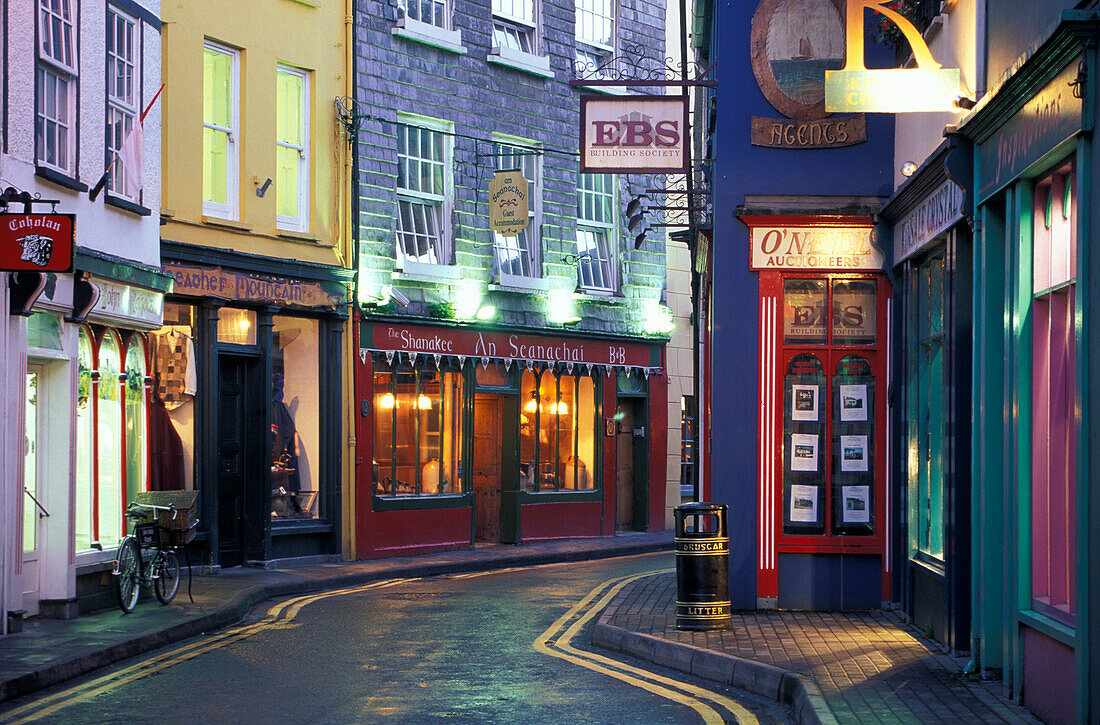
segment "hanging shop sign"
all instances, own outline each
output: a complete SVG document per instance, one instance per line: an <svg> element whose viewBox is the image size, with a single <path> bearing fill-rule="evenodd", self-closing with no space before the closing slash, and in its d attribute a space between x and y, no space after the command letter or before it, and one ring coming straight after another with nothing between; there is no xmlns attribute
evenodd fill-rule
<svg viewBox="0 0 1100 725"><path fill-rule="evenodd" d="M762 0L753 15L750 41L752 69L759 87L770 104L787 118L752 117L750 141L755 146L798 150L844 147L866 142L866 117L862 114L828 117L825 105L825 74L828 69L840 69L844 64L845 45L844 0Z"/></svg>
<svg viewBox="0 0 1100 725"><path fill-rule="evenodd" d="M397 352L416 354L455 356L462 360L468 357L479 359L517 360L526 363L553 363L654 368L660 365L659 349L646 345L613 341L586 340L510 333L501 333L455 328L432 328L401 324L363 322L360 331L360 346L368 351Z"/></svg>
<svg viewBox="0 0 1100 725"><path fill-rule="evenodd" d="M526 229L529 223L529 184L522 174L522 170L496 171L489 187L489 222L491 230L504 237L515 237Z"/></svg>
<svg viewBox="0 0 1100 725"><path fill-rule="evenodd" d="M768 223L766 219L759 219L750 227L751 251L750 267L755 270L790 269L833 271L882 270L885 261L883 253L876 244L874 229L870 224L857 226L826 225L816 226L792 226Z"/></svg>
<svg viewBox="0 0 1100 725"><path fill-rule="evenodd" d="M825 107L827 112L870 112L885 113L958 111L955 101L962 95L959 68L943 68L932 56L930 49L913 23L890 5L891 0L846 0L846 39L845 64L841 70L825 70ZM864 42L864 9L874 10L898 28L912 49L917 68L868 70L865 65Z"/></svg>
<svg viewBox="0 0 1100 725"><path fill-rule="evenodd" d="M962 208L964 196L962 189L952 181L946 181L911 212L899 221L894 228L894 264L900 263L918 251L957 222L963 217Z"/></svg>
<svg viewBox="0 0 1100 725"><path fill-rule="evenodd" d="M163 266L164 271L172 275L175 280L174 293L189 296L211 297L233 301L266 303L294 307L338 309L346 304L347 294L343 286L337 283L326 285L321 283L227 271L219 267L190 266L167 262Z"/></svg>
<svg viewBox="0 0 1100 725"><path fill-rule="evenodd" d="M0 271L69 272L73 267L75 214L5 214L0 216Z"/></svg>
<svg viewBox="0 0 1100 725"><path fill-rule="evenodd" d="M156 329L162 326L163 293L92 277L92 282L100 292L98 297L88 314L88 319L115 324L124 324L145 329Z"/></svg>
<svg viewBox="0 0 1100 725"><path fill-rule="evenodd" d="M617 97L582 95L580 116L581 172L589 173L688 173L688 99L683 96L630 95Z"/></svg>
<svg viewBox="0 0 1100 725"><path fill-rule="evenodd" d="M1075 81L1081 71L1081 61L1078 57L1068 65L1037 94L995 132L977 147L978 164L982 177L979 186L979 203L983 202L1010 182L1026 169L1082 130L1082 100L1074 95Z"/></svg>

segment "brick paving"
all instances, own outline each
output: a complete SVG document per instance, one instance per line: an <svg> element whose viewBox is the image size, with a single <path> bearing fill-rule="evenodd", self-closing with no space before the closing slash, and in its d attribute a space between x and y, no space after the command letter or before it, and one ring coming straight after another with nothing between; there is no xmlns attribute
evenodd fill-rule
<svg viewBox="0 0 1100 725"><path fill-rule="evenodd" d="M1041 722L1002 696L1002 683L975 681L960 674L966 660L946 654L937 644L921 638L893 612L879 610L860 612L816 612L770 611L735 613L730 631L692 632L676 630L675 611L676 577L671 573L650 576L627 585L602 615L601 624L776 667L798 674L815 685L828 709L816 706L817 721L850 724L907 723L1035 723Z"/></svg>

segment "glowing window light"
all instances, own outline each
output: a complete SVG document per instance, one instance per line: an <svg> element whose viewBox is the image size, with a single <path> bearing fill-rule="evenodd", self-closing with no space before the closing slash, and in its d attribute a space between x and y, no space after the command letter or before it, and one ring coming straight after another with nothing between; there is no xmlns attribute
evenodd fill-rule
<svg viewBox="0 0 1100 725"><path fill-rule="evenodd" d="M430 399L425 395L419 395L417 403L417 407L421 410L430 410L432 407L432 403Z"/></svg>
<svg viewBox="0 0 1100 725"><path fill-rule="evenodd" d="M396 401L392 393L387 393L381 397L379 401L379 406L383 409L392 409L396 406Z"/></svg>

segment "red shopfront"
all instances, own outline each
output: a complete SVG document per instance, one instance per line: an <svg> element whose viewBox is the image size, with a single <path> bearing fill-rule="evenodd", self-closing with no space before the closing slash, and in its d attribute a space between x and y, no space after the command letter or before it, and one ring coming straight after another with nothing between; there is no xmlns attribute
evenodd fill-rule
<svg viewBox="0 0 1100 725"><path fill-rule="evenodd" d="M666 441L651 431L665 431L667 413L663 345L364 320L358 326L356 514L356 557L373 558L467 548L479 543L520 543L615 534L615 530L653 530L663 527Z"/></svg>
<svg viewBox="0 0 1100 725"><path fill-rule="evenodd" d="M887 387L890 375L890 289L870 217L744 217L751 231L752 268L760 272L760 416L757 596L761 605L800 609L876 608L890 598L888 447Z"/></svg>

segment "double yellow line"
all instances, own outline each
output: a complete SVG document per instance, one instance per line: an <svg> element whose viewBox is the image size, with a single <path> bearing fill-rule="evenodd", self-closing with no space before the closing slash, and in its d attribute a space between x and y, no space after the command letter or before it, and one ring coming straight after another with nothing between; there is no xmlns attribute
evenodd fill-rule
<svg viewBox="0 0 1100 725"><path fill-rule="evenodd" d="M758 725L758 720L748 709L731 699L705 689L644 670L595 653L583 651L572 646L572 640L584 626L609 604L612 599L626 585L641 578L672 571L668 569L608 580L597 586L549 627L534 643L534 648L542 653L611 677L688 707L696 711L708 725L725 723L727 719L712 704L734 716L736 722L746 725Z"/></svg>
<svg viewBox="0 0 1100 725"><path fill-rule="evenodd" d="M147 677L216 649L227 646L264 631L290 628L297 626L293 621L304 607L323 599L390 587L416 580L415 578L401 578L303 596L288 600L273 606L260 621L231 628L221 633L159 655L136 664L35 701L0 715L0 722L16 724L28 722L48 716L58 711L140 679Z"/></svg>

